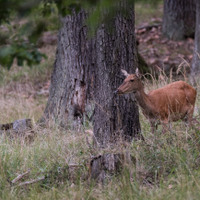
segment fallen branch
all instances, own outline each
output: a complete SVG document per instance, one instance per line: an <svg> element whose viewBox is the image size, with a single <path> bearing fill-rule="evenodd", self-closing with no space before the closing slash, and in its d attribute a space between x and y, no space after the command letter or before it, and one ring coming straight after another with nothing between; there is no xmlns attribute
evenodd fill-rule
<svg viewBox="0 0 200 200"><path fill-rule="evenodd" d="M20 183L19 185L18 183L18 186L22 186L31 184L41 181L45 179L45 176L43 176L43 177L29 181Z"/></svg>
<svg viewBox="0 0 200 200"><path fill-rule="evenodd" d="M25 176L30 173L30 168L28 171L22 174L20 174L12 181L10 182L13 184L20 180L21 179Z"/></svg>
<svg viewBox="0 0 200 200"><path fill-rule="evenodd" d="M86 137L86 143L89 149L92 149L92 146L89 142L89 140L87 136Z"/></svg>

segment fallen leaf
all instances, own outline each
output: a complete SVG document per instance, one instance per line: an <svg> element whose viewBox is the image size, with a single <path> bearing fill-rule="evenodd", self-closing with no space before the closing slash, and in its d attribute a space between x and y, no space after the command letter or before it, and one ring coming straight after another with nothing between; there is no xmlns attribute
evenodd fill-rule
<svg viewBox="0 0 200 200"><path fill-rule="evenodd" d="M149 62L151 65L155 63L156 63L156 59L155 58L151 58L150 57Z"/></svg>
<svg viewBox="0 0 200 200"><path fill-rule="evenodd" d="M163 39L163 41L162 39L160 43L164 44L165 43L169 40L167 39Z"/></svg>
<svg viewBox="0 0 200 200"><path fill-rule="evenodd" d="M136 33L141 34L146 32L146 28L144 28L136 31L138 32Z"/></svg>
<svg viewBox="0 0 200 200"><path fill-rule="evenodd" d="M180 46L184 45L183 44L182 40L181 42L178 42L179 47Z"/></svg>
<svg viewBox="0 0 200 200"><path fill-rule="evenodd" d="M159 39L159 35L155 35L154 37L155 39Z"/></svg>
<svg viewBox="0 0 200 200"><path fill-rule="evenodd" d="M154 26L151 30L151 32L156 32L157 30Z"/></svg>
<svg viewBox="0 0 200 200"><path fill-rule="evenodd" d="M187 38L187 41L190 43L194 43L194 39L191 38Z"/></svg>
<svg viewBox="0 0 200 200"><path fill-rule="evenodd" d="M189 54L188 59L192 60L193 56L194 55L190 55Z"/></svg>
<svg viewBox="0 0 200 200"><path fill-rule="evenodd" d="M168 56L164 58L163 61L165 63L169 61L169 56Z"/></svg>

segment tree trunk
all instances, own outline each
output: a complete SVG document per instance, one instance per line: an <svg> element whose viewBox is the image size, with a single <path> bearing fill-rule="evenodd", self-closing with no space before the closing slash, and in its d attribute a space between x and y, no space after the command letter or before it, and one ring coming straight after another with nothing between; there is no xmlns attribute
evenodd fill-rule
<svg viewBox="0 0 200 200"><path fill-rule="evenodd" d="M195 46L193 54L192 67L192 76L194 80L200 72L200 1L197 1L196 4L196 13L197 13L196 17L196 21L195 36Z"/></svg>
<svg viewBox="0 0 200 200"><path fill-rule="evenodd" d="M122 83L124 78L121 73L121 67L130 72L134 72L137 65L137 60L134 24L134 6L127 5L127 9L126 18L122 17L120 13L115 18L112 25L113 32L109 34L103 24L98 30L96 36L92 41L87 38L87 30L83 23L86 16L82 10L79 14L75 14L61 18L62 26L58 34L58 45L54 67L51 79L50 94L42 120L55 121L60 125L67 127L81 122L83 114L85 110L85 105L91 93L95 104L94 125L94 142L100 147L107 147L115 143L120 139L130 142L140 131L139 117L138 108L132 100L131 95L121 96L117 96L113 93L118 86ZM120 6L126 6L125 0Z"/></svg>
<svg viewBox="0 0 200 200"><path fill-rule="evenodd" d="M103 25L98 29L96 39L96 61L95 70L94 93L95 112L94 119L94 143L101 147L107 147L113 144L118 140L125 140L129 142L140 132L139 115L137 106L132 100L131 95L117 96L113 93L118 86L123 82L124 78L121 73L122 68L126 70L130 73L134 72L137 65L137 60L136 45L134 23L134 6L128 5L124 2L121 2L121 7L128 6L125 7L126 13L126 18L119 13L115 18L112 24L112 33L109 33Z"/></svg>
<svg viewBox="0 0 200 200"><path fill-rule="evenodd" d="M170 38L168 39L177 40L182 40L188 37L194 36L195 28L195 18L196 14L195 9L195 0L164 0L164 10L162 26L162 32L164 36Z"/></svg>
<svg viewBox="0 0 200 200"><path fill-rule="evenodd" d="M58 44L54 66L53 72L51 78L51 83L49 97L45 111L43 116L40 121L51 122L51 121L55 122L63 127L73 127L81 123L83 118L83 114L85 110L85 106L89 97L89 88L91 80L91 76L90 72L92 68L92 41L87 38L87 28L83 25L86 15L84 11L78 12L78 14L74 12L72 15L68 15L65 17L60 17L61 27L58 33Z"/></svg>

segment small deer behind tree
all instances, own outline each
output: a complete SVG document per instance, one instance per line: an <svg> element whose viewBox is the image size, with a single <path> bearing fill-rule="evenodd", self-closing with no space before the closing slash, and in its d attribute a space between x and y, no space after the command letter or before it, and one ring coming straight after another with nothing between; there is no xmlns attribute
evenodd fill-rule
<svg viewBox="0 0 200 200"><path fill-rule="evenodd" d="M196 97L196 90L190 85L183 81L177 81L169 84L161 88L150 91L147 95L145 92L141 80L141 75L137 68L135 74L128 74L125 70L121 69L122 72L126 78L116 91L116 93L120 95L130 93L134 93L135 98L137 102L141 108L143 113L150 123L152 132L153 134L157 128L157 125L161 123L163 127L163 132L166 132L167 126L168 123L177 121L181 119L187 122L191 125L192 118L194 110Z"/></svg>

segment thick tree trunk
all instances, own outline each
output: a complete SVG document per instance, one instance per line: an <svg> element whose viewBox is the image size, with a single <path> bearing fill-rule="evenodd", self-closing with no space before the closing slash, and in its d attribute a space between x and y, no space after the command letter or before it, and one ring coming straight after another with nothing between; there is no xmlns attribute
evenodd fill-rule
<svg viewBox="0 0 200 200"><path fill-rule="evenodd" d="M136 45L134 23L134 6L127 5L123 2L120 6L127 6L126 11L126 18L119 14L115 17L112 28L113 32L109 33L103 25L97 30L96 45L96 59L95 71L94 94L95 111L94 120L94 142L100 147L107 147L113 144L118 140L125 140L130 142L140 131L139 117L138 108L132 100L131 95L121 96L117 96L113 93L118 86L122 83L124 78L121 73L122 68L131 73L134 72L137 65L137 60Z"/></svg>
<svg viewBox="0 0 200 200"><path fill-rule="evenodd" d="M41 120L46 122L52 121L64 127L74 127L78 123L82 123L83 114L85 110L85 106L89 93L89 88L91 80L91 76L90 71L92 67L92 59L91 55L92 49L92 43L87 37L87 28L83 25L86 15L84 11L82 11L77 14L76 13L72 14L60 19L61 23L61 27L58 33L58 44L54 66L54 68L51 79L50 94L44 114Z"/></svg>
<svg viewBox="0 0 200 200"><path fill-rule="evenodd" d="M85 107L89 94L93 93L92 97L95 105L94 124L94 142L100 147L107 147L121 139L130 142L140 131L139 117L138 108L132 100L130 95L118 97L113 93L118 86L122 83L124 78L121 73L121 67L130 72L134 72L137 65L136 43L134 29L134 7L129 5L127 7L126 19L119 14L115 18L112 25L113 32L109 33L103 25L97 30L96 38L90 41L87 37L87 29L83 26L83 22L86 16L84 12L61 18L62 26L58 34L58 45L54 69L52 74L49 99L43 116L40 121L55 121L60 125L67 127L81 122ZM127 6L124 1L120 6Z"/></svg>
<svg viewBox="0 0 200 200"><path fill-rule="evenodd" d="M121 68L126 69L129 73L134 72L137 65L137 59L135 35L134 22L134 6L127 5L124 0L120 5L120 9L124 7L127 12L124 18L120 13L116 16L112 24L113 32L109 33L104 25L99 28L94 39L90 40L87 37L87 29L83 26L83 22L86 16L84 12L61 18L62 26L58 34L58 45L54 67L51 80L50 94L44 114L40 121L57 121L59 125L66 127L81 122L87 100L90 96L95 106L94 113L94 142L98 148L105 148L115 144L119 144L119 140L130 142L135 136L139 136L140 129L138 108L133 101L130 95L118 96L113 93L116 89L123 82L124 78L121 73ZM113 166L117 170L120 166L120 154L108 154L100 156L103 158L98 161L99 166ZM94 170L98 170L93 164L97 163L95 160L91 166L93 175L91 177L96 179L97 175L94 174ZM101 167L99 170L101 174Z"/></svg>
<svg viewBox="0 0 200 200"><path fill-rule="evenodd" d="M195 36L195 46L193 55L192 66L192 76L194 80L200 73L200 1L197 1L196 4L196 13L197 13L196 17L196 21Z"/></svg>
<svg viewBox="0 0 200 200"><path fill-rule="evenodd" d="M164 36L169 38L173 40L182 40L188 37L194 36L195 28L195 18L196 14L195 9L195 0L164 0L164 10L162 28L162 32Z"/></svg>

